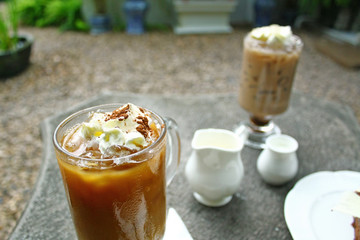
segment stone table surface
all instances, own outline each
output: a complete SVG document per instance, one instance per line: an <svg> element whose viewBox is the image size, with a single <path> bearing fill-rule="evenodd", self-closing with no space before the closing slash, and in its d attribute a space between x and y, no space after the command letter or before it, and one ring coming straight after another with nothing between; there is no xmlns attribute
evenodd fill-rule
<svg viewBox="0 0 360 240"><path fill-rule="evenodd" d="M351 109L345 105L318 99L295 91L292 98L290 107L287 112L275 119L285 133L297 139L299 143L298 155L299 163L299 170L294 180L281 187L273 187L263 182L256 170L256 160L260 151L244 148L242 152L242 158L245 170L245 175L240 188L229 204L223 207L212 208L201 205L194 198L184 176L184 167L191 152L190 142L196 129L205 128L222 128L231 130L240 120L247 119L247 114L238 106L235 94L212 94L189 97L154 95L106 92L98 96L48 118L42 122L41 127L44 147L43 158L39 177L30 201L10 238L11 240L24 239L74 239L75 234L67 204L60 174L52 146L52 135L55 128L60 121L73 112L86 107L106 103L118 102L120 103L131 102L151 109L163 116L173 117L178 122L182 144L181 162L178 173L169 187L168 194L169 205L177 210L192 236L195 240L224 239L291 239L284 217L284 200L288 192L299 179L313 172L347 170L360 171L360 129L357 121Z"/></svg>

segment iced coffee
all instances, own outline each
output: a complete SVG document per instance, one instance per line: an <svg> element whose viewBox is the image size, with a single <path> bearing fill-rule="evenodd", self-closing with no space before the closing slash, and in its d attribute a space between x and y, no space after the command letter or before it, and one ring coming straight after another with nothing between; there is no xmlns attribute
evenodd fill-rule
<svg viewBox="0 0 360 240"><path fill-rule="evenodd" d="M299 37L293 35L290 26L285 26L273 25L254 29L244 38L244 47L242 67L238 99L241 106L250 114L251 121L257 125L266 125L273 116L283 113L288 107L293 82L296 68L303 44Z"/></svg>
<svg viewBox="0 0 360 240"><path fill-rule="evenodd" d="M78 238L87 240L96 239L162 239L165 230L166 214L166 163L166 129L161 118L145 109L129 103L119 107L111 112L94 108L93 110L85 110L71 117L59 126L55 133L54 139L56 154Z"/></svg>

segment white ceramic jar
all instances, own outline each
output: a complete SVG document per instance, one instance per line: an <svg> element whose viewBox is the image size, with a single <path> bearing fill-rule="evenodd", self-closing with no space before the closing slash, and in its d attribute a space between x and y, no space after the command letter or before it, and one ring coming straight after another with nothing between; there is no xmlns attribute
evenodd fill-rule
<svg viewBox="0 0 360 240"><path fill-rule="evenodd" d="M292 137L287 135L279 134L277 135L273 135L267 138L266 143L266 147L260 154L257 161L257 168L259 173L264 181L272 185L280 185L284 184L294 178L298 170L298 160L296 154L298 147L298 142Z"/></svg>
<svg viewBox="0 0 360 240"><path fill-rule="evenodd" d="M222 129L202 129L195 132L192 142L192 148L193 150L185 168L185 175L194 193L195 199L206 206L216 207L225 205L232 199L232 195L238 190L244 174L244 170L240 154L244 144L244 140L234 133L230 131Z"/></svg>

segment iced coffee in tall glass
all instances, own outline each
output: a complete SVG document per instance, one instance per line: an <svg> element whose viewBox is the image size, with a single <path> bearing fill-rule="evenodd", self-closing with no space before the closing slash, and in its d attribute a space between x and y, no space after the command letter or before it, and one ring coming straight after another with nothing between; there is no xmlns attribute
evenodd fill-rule
<svg viewBox="0 0 360 240"><path fill-rule="evenodd" d="M269 25L271 26L256 28L246 35L244 42L244 49L238 99L240 106L248 112L250 116L249 121L243 123L249 128L249 135L247 145L256 148L263 148L266 138L271 135L276 133L280 133L280 129L272 121L273 116L280 114L286 111L288 107L297 64L302 50L303 44L300 38L292 33L290 26Z"/></svg>

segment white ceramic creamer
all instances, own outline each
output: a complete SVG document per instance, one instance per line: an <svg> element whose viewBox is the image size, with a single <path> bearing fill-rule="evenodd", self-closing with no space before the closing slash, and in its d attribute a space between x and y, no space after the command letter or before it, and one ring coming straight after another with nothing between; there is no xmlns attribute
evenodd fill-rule
<svg viewBox="0 0 360 240"><path fill-rule="evenodd" d="M240 154L244 144L244 139L230 131L221 129L202 129L196 131L192 140L192 153L185 167L185 175L194 193L196 200L205 205L213 207L222 206L226 204L232 199L232 195L238 190L244 174L244 170Z"/></svg>
<svg viewBox="0 0 360 240"><path fill-rule="evenodd" d="M298 147L298 143L293 137L286 135L280 134L270 136L266 141L266 146L259 156L257 162L257 168L259 173L264 181L272 185L280 185L284 184L294 178L298 170L298 160L296 154Z"/></svg>

